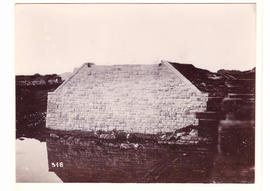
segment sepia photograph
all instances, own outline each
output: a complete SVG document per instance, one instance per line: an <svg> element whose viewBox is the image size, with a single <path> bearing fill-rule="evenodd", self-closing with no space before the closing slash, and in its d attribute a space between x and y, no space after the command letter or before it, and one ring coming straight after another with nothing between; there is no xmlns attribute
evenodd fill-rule
<svg viewBox="0 0 270 191"><path fill-rule="evenodd" d="M16 122L15 139L16 183L152 183L255 184L255 156L256 66L256 3L205 3L201 4L175 3L168 4L164 3L101 3L31 4L16 3L15 8L15 79L16 109L14 114Z"/></svg>

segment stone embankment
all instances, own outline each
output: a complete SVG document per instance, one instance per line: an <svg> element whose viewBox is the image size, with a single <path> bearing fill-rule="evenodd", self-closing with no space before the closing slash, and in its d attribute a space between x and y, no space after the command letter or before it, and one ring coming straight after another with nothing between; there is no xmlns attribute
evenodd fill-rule
<svg viewBox="0 0 270 191"><path fill-rule="evenodd" d="M110 131L114 130L135 133L153 134L169 132L173 132L177 130L191 125L195 126L199 123L194 113L206 110L207 95L199 91L196 87L177 71L168 64L138 65L125 65L103 66L85 64L66 82L53 92L49 92L48 101L46 127L51 129L64 130L101 131Z"/></svg>
<svg viewBox="0 0 270 191"><path fill-rule="evenodd" d="M223 144L222 150L229 150L225 143L235 142L240 137L242 145L238 150L244 148L250 148L254 143L255 105L255 70L243 72L235 71L221 71L217 74L207 72L204 70L195 69L199 75L193 80L190 69L185 69L186 74L195 85L203 90L210 91L214 80L217 86L209 95L206 105L206 110L203 112L195 112L196 116L196 122L192 125L184 124L185 127L180 132L178 128L171 132L160 132L155 136L148 136L162 144L173 144L184 145L188 144L195 145L204 142L209 145L211 141L218 144L218 136ZM47 92L52 91L60 84L53 86L16 86L16 127L18 136L28 134L29 137L41 128L45 127L45 118L47 107ZM100 138L107 139L114 136L117 131L122 132L121 128L117 130L113 128L108 130L106 129L96 129L92 132L102 132ZM127 132L125 136L135 134L131 132ZM147 136L147 132L145 136L136 136L142 138ZM144 131L136 134L144 134ZM166 119L166 112L163 113ZM219 90L219 93L214 93ZM192 65L187 67L192 67ZM205 83L207 81L210 83ZM226 128L230 126L231 128ZM119 137L114 138L118 139Z"/></svg>

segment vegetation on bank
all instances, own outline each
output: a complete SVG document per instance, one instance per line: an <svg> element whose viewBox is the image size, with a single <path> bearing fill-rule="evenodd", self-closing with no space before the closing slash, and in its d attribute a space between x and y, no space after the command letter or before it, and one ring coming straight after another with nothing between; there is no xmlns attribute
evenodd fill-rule
<svg viewBox="0 0 270 191"><path fill-rule="evenodd" d="M31 137L35 137L40 135L37 135L41 133L42 129L45 129L46 120L47 100L47 96L48 92L54 91L62 82L61 77L56 75L46 75L42 76L37 74L30 76L16 76L16 137L22 137L20 136ZM36 130L39 129L39 131Z"/></svg>

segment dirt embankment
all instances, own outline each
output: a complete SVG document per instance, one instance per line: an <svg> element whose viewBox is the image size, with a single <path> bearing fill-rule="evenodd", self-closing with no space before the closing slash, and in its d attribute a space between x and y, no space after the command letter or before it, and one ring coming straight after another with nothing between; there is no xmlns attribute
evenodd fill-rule
<svg viewBox="0 0 270 191"><path fill-rule="evenodd" d="M41 133L42 129L45 129L45 122L47 106L47 96L48 92L53 91L62 83L62 80L54 81L48 77L48 75L44 76L38 75L38 80L35 74L32 76L26 76L20 77L16 76L16 137L22 137L20 136L31 137L35 137L39 135L36 135ZM43 84L41 83L37 83L37 81L41 81L45 80L52 82ZM54 78L56 77L52 75Z"/></svg>

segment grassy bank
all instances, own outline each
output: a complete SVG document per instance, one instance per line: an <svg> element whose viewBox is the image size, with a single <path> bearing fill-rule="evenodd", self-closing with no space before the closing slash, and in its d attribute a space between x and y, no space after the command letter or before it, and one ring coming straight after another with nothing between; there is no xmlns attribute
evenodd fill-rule
<svg viewBox="0 0 270 191"><path fill-rule="evenodd" d="M29 86L16 86L16 137L22 137L20 136L31 137L35 137L41 133L45 128L46 120L45 122L46 117L47 103L47 96L48 92L53 91L57 88L60 84L58 85L51 85Z"/></svg>

